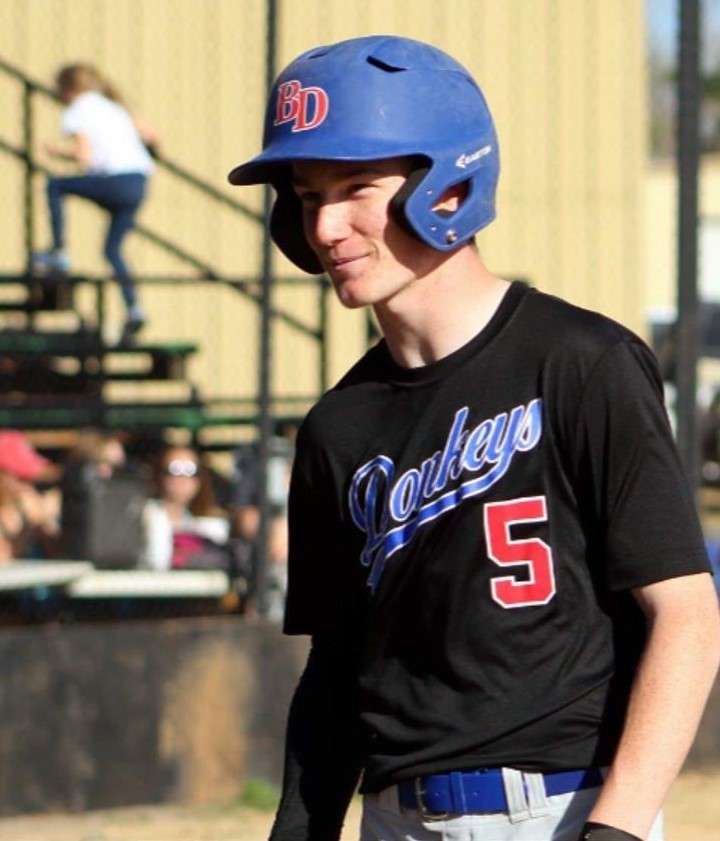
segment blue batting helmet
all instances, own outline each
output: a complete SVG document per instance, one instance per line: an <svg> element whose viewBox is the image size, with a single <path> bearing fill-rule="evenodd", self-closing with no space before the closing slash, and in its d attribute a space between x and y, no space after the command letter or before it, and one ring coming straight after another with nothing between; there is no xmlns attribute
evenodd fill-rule
<svg viewBox="0 0 720 841"><path fill-rule="evenodd" d="M403 37L375 36L353 39L310 50L291 63L276 79L266 112L262 153L231 171L228 181L237 185L272 183L278 193L271 220L271 235L285 255L306 272L319 273L323 270L302 233L301 206L290 185L290 162L304 160L368 161L403 156L415 158L418 164L392 204L399 221L424 243L442 252L459 247L494 219L496 186L499 172L499 154L493 121L482 92L466 69L451 57L435 47ZM433 212L433 207L447 189L464 181L468 191L458 210L449 214Z"/></svg>

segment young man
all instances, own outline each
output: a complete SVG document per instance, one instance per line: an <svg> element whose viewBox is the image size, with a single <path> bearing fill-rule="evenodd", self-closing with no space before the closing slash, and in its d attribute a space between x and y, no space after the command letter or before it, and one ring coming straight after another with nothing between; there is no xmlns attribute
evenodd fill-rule
<svg viewBox="0 0 720 841"><path fill-rule="evenodd" d="M273 841L335 841L361 772L364 797L362 839L489 839L547 841L660 839L660 806L688 751L718 665L720 638L717 602L694 506L671 439L654 359L644 343L619 324L490 273L471 238L493 219L498 163L497 139L483 95L465 69L434 47L397 37L368 37L311 50L289 65L274 85L267 113L263 153L230 173L232 184L272 183L277 191L271 234L288 257L307 272L327 272L345 307L372 306L384 336L310 412L299 433L290 500L290 576L285 630L313 635L310 657L290 710L283 796L272 834Z"/></svg>

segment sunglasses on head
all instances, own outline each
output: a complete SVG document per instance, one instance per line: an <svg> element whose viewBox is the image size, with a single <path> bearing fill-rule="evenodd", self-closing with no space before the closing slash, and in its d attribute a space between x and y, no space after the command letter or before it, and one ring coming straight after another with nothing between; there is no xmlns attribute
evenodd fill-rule
<svg viewBox="0 0 720 841"><path fill-rule="evenodd" d="M199 465L195 462L191 460L179 459L172 459L163 471L165 475L176 477L182 476L187 477L193 477L197 475L199 471Z"/></svg>

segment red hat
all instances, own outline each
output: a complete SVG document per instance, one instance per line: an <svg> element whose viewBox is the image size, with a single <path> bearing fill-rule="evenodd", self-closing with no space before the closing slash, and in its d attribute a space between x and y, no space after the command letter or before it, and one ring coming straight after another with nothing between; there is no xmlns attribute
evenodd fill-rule
<svg viewBox="0 0 720 841"><path fill-rule="evenodd" d="M27 437L21 431L7 431L0 431L0 471L4 471L23 481L34 481L52 464L37 452Z"/></svg>

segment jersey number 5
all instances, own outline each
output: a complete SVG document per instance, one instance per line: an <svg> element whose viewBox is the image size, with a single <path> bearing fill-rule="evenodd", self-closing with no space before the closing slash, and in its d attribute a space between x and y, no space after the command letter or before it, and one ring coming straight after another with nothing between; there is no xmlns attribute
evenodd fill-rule
<svg viewBox="0 0 720 841"><path fill-rule="evenodd" d="M491 581L492 598L505 609L547 604L555 595L556 589L552 551L549 545L539 538L519 539L513 540L510 533L511 524L547 521L546 500L544 496L538 496L485 504L484 509L484 527L489 557L497 565L503 567L524 565L528 574L520 579L514 575L494 577Z"/></svg>

